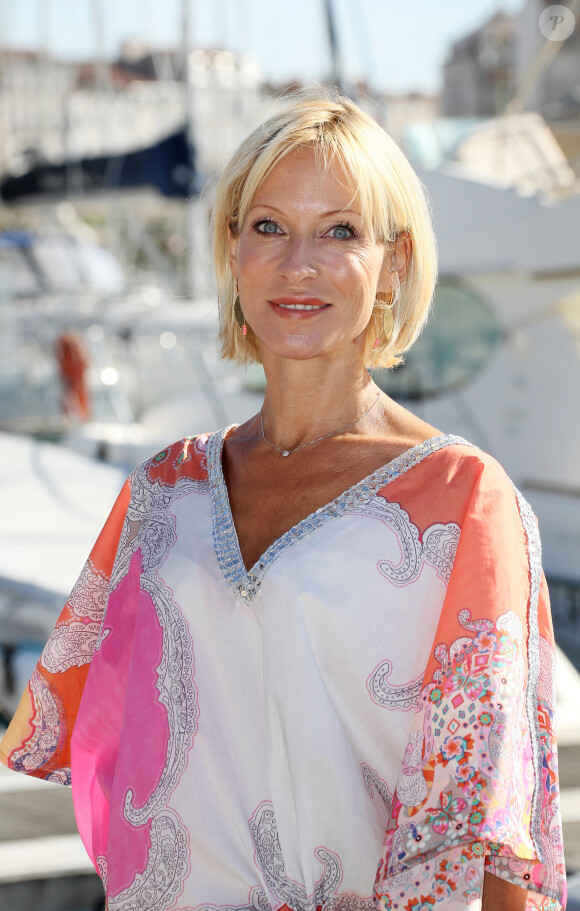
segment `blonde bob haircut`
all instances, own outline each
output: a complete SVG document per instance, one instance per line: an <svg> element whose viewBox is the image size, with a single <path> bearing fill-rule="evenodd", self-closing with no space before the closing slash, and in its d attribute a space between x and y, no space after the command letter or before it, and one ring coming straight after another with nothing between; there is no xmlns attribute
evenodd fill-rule
<svg viewBox="0 0 580 911"><path fill-rule="evenodd" d="M281 108L250 134L237 150L224 170L217 185L213 219L214 260L218 289L221 352L223 357L244 363L260 361L257 339L249 324L245 338L234 316L236 284L229 266L228 227L234 236L238 235L256 191L274 168L286 155L302 147L314 148L322 167L328 167L337 160L353 186L353 200L357 200L365 227L373 238L391 247L405 231L413 242L411 260L393 310L394 326L388 341L382 328L385 302L377 299L367 328L365 361L367 366L390 367L396 365L418 336L427 318L437 276L437 253L429 207L423 186L401 150L379 125L348 98L329 90L297 93L286 99Z"/></svg>

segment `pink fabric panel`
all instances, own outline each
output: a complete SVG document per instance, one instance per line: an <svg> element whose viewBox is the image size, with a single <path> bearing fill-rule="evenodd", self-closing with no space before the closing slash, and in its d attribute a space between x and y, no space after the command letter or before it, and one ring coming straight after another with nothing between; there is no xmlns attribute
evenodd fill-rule
<svg viewBox="0 0 580 911"><path fill-rule="evenodd" d="M140 589L141 555L139 550L133 555L128 573L110 596L103 629L105 634L101 649L95 654L85 688L72 745L73 771L73 792L78 826L83 842L97 869L99 855L107 855L107 838L114 847L114 854L124 856L113 865L107 891L112 895L131 884L136 872L145 870L148 856L150 823L134 828L125 819L123 811L127 790L132 789L132 806L141 807L158 785L166 759L168 736L167 712L158 701L156 669L162 657L162 632L151 597ZM132 748L136 742L143 746L137 754ZM109 805L115 808L109 820ZM117 881L121 870L124 876Z"/></svg>

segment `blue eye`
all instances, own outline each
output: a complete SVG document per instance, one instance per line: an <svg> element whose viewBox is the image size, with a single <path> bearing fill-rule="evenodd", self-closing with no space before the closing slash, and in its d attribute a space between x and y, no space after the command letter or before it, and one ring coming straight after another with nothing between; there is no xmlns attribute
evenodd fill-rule
<svg viewBox="0 0 580 911"><path fill-rule="evenodd" d="M262 220L255 224L256 230L260 233L269 234L273 235L279 233L279 227L274 221L270 220Z"/></svg>
<svg viewBox="0 0 580 911"><path fill-rule="evenodd" d="M329 232L332 237L336 239L347 239L353 236L354 232L352 228L347 225L336 225Z"/></svg>

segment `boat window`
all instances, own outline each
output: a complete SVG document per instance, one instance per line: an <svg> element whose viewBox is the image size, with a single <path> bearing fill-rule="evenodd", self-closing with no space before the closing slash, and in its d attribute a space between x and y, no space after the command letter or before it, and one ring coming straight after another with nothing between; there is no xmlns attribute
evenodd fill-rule
<svg viewBox="0 0 580 911"><path fill-rule="evenodd" d="M501 326L491 306L472 289L459 279L441 279L437 286L431 316L423 333L406 356L404 364L392 370L374 370L373 375L378 385L396 399L418 399L440 395L459 388L480 371L489 360L501 339Z"/></svg>

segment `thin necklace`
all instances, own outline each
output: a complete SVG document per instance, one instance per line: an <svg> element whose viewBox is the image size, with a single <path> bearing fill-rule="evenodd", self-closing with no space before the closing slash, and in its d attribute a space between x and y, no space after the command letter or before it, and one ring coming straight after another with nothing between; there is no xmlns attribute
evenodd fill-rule
<svg viewBox="0 0 580 911"><path fill-rule="evenodd" d="M273 448L281 452L283 457L288 457L291 453L336 435L357 423L367 416L377 403L379 396L378 391L375 399L368 409L359 417L345 425L330 433L290 449L284 449L278 446L267 439L264 431L263 416L262 409L260 410L261 428L262 436L264 441Z"/></svg>

